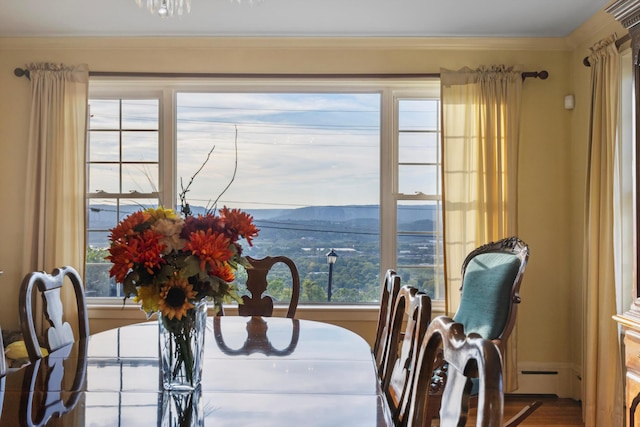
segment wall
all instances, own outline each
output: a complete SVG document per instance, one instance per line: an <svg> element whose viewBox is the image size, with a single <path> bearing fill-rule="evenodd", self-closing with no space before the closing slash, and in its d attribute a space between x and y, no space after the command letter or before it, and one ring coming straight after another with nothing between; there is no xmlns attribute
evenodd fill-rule
<svg viewBox="0 0 640 427"><path fill-rule="evenodd" d="M580 360L579 353L580 343L573 339L579 334L580 323L576 319L580 290L580 223L575 219L581 215L583 202L575 193L582 193L584 148L570 136L583 124L582 102L588 95L588 86L583 85L585 71L574 64L576 58L586 55L579 49L574 53L565 39L453 39L318 39L296 40L269 39L0 39L0 179L3 184L0 191L0 206L4 207L0 224L0 235L5 244L0 246L0 268L6 272L0 279L4 306L0 314L0 323L4 329L18 326L17 305L19 284L25 273L21 265L24 193L24 169L29 118L29 81L13 77L13 68L32 62L49 61L70 64L86 63L95 71L267 73L436 73L442 67L451 69L493 64L521 64L526 71L548 70L548 80L528 79L524 83L518 207L519 235L532 249L522 288L522 299L517 330L518 358L523 366L558 366L576 370ZM301 311L301 317L328 321L351 327L371 342L375 331L375 311L345 312L310 309ZM92 310L92 330L99 330L116 325L144 320L141 312L111 307ZM563 110L563 97L573 92L580 106L573 111Z"/></svg>

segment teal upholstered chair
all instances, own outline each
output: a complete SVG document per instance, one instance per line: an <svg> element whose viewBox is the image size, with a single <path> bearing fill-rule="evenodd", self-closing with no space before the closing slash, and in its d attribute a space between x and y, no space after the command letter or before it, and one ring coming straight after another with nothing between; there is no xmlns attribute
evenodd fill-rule
<svg viewBox="0 0 640 427"><path fill-rule="evenodd" d="M483 245L472 251L463 262L462 271L461 302L453 318L454 321L463 325L465 334L477 333L483 338L491 340L498 346L502 355L504 355L506 344L515 324L518 306L520 302L519 290L529 255L528 245L517 237L511 237ZM436 417L439 409L442 390L446 381L446 368L437 370L434 376L430 393L434 398L432 399L430 415ZM513 426L518 424L539 406L539 402L534 402L526 413L516 419L509 420L505 425Z"/></svg>
<svg viewBox="0 0 640 427"><path fill-rule="evenodd" d="M475 332L487 339L493 340L503 354L506 342L513 329L520 300L519 291L529 254L528 246L521 240L516 237L512 237L484 245L471 252L463 262L462 271L461 302L453 320L464 325L466 335Z"/></svg>

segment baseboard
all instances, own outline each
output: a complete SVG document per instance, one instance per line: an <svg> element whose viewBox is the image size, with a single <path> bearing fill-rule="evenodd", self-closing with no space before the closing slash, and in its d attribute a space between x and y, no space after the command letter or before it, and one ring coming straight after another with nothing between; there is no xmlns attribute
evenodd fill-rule
<svg viewBox="0 0 640 427"><path fill-rule="evenodd" d="M571 398L575 400L581 400L581 388L580 375L578 369L572 364L555 364L535 363L519 362L518 367L518 388L511 393L517 394L543 394L556 395L562 398Z"/></svg>

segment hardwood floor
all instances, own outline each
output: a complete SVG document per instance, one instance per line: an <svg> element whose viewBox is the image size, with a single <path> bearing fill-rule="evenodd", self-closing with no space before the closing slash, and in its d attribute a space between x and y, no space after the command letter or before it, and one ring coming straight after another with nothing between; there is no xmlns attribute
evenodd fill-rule
<svg viewBox="0 0 640 427"><path fill-rule="evenodd" d="M519 425L524 426L583 426L581 402L576 401L568 398L559 398L555 396L509 395L505 397L505 419L508 419L519 411L528 404L536 400L540 400L544 403L524 421Z"/></svg>
<svg viewBox="0 0 640 427"><path fill-rule="evenodd" d="M567 426L584 426L582 419L582 412L581 403L572 399L566 398L559 398L555 396L547 395L505 395L504 414L505 421L509 419L527 405L535 400L539 400L543 402L541 406L519 425L525 427ZM468 421L467 426L475 425L475 411L472 410Z"/></svg>

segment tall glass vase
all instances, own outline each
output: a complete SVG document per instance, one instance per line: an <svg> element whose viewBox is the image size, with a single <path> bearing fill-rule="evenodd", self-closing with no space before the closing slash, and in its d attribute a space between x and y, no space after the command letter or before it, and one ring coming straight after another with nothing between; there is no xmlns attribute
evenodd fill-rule
<svg viewBox="0 0 640 427"><path fill-rule="evenodd" d="M164 391L162 397L162 405L161 409L159 427L204 427L204 420L202 396L200 386L194 390L189 392Z"/></svg>
<svg viewBox="0 0 640 427"><path fill-rule="evenodd" d="M202 372L202 362L204 350L204 335L206 327L207 309L206 299L194 303L195 307L191 309L178 320L175 316L172 320L158 312L159 326L159 346L161 377L164 390L175 391L194 391L201 382Z"/></svg>

